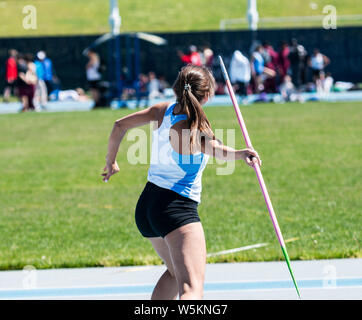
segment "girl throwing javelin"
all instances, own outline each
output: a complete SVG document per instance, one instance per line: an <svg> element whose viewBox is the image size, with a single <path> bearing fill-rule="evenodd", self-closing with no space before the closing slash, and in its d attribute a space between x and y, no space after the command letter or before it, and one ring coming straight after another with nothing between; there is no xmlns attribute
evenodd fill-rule
<svg viewBox="0 0 362 320"><path fill-rule="evenodd" d="M229 161L243 159L251 168L257 161L261 166L261 161L256 151L249 148L241 150L236 150L223 144L215 138L210 124L202 107L214 93L215 81L213 76L207 68L189 65L182 68L173 86L177 101L173 103L160 103L117 120L114 125L109 139L108 150L103 176L103 181L107 182L119 169L116 159L119 146L124 136L129 129L153 122L154 126L150 169L148 173L148 181L138 201L135 212L135 218L138 229L142 235L150 240L154 248L167 267L167 269L158 281L153 291L151 299L176 299L179 294L179 299L201 299L203 295L203 290L206 261L206 249L204 233L198 214L197 207L200 202L201 184L202 173L210 156Z"/></svg>

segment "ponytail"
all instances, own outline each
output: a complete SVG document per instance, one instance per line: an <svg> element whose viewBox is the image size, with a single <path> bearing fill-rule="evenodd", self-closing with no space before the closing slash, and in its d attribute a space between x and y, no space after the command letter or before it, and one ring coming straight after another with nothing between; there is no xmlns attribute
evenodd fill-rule
<svg viewBox="0 0 362 320"><path fill-rule="evenodd" d="M196 147L200 147L201 138L200 134L202 133L212 138L214 136L211 127L210 123L200 103L193 94L190 90L185 90L185 94L189 113L188 118L188 122L190 129L190 148L192 153L196 148Z"/></svg>
<svg viewBox="0 0 362 320"><path fill-rule="evenodd" d="M202 134L214 139L214 134L212 130L211 125L202 107L201 102L208 94L210 96L214 94L214 89L215 81L210 71L203 67L188 65L181 70L173 88L177 97L177 101L181 108L182 112L186 113L188 120L188 125L190 129L190 150L192 153L197 149L201 147L201 142Z"/></svg>

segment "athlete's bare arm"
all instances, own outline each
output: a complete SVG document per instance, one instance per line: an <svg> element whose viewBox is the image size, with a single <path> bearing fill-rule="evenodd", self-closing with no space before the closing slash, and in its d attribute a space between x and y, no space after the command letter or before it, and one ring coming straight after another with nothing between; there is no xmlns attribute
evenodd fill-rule
<svg viewBox="0 0 362 320"><path fill-rule="evenodd" d="M107 182L111 176L119 171L118 163L117 165L116 158L120 143L128 130L137 127L147 124L153 121L156 121L160 124L162 121L164 113L169 103L160 103L140 111L131 114L119 119L115 121L112 131L109 138L108 147L108 152L106 158L106 165L103 170L104 170L103 177L103 181Z"/></svg>
<svg viewBox="0 0 362 320"><path fill-rule="evenodd" d="M237 150L231 147L225 145L218 139L213 139L206 137L201 144L201 151L206 154L225 161L233 161L243 159L249 166L253 166L254 162L258 162L260 167L262 162L257 152L253 148L240 149L242 150Z"/></svg>

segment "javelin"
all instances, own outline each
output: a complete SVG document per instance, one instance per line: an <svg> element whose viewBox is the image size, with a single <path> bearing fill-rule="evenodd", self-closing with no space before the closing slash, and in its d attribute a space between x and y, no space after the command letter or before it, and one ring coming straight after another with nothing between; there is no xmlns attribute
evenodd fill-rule
<svg viewBox="0 0 362 320"><path fill-rule="evenodd" d="M291 276L296 290L299 298L301 298L298 287L293 272L291 268L290 261L285 244L271 201L258 163L256 162L253 166L257 176L269 213L271 219L284 256ZM228 90L231 99L235 110L238 121L247 147L253 149L241 112L237 101L227 72L221 56L219 56L219 60L222 71Z"/></svg>

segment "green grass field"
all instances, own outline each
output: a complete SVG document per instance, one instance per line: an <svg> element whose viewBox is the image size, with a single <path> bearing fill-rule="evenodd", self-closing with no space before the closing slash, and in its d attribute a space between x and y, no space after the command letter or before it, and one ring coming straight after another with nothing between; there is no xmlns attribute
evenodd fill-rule
<svg viewBox="0 0 362 320"><path fill-rule="evenodd" d="M161 263L149 243L139 234L134 221L134 208L146 181L148 165L130 165L125 154L132 142L125 140L121 145L118 161L121 171L106 184L101 182L100 174L104 165L108 137L114 121L131 111L98 110L89 112L8 114L0 116L0 211L0 269L18 269L30 264L38 268L131 265ZM254 146L263 160L262 171L285 239L293 239L287 245L291 259L308 259L362 257L361 243L362 207L361 135L362 103L308 103L279 105L267 104L243 107L242 111ZM202 203L198 209L205 229L208 253L268 241L270 246L243 252L210 258L208 262L279 260L282 256L254 171L239 161L232 175L216 175L216 170L226 164L209 164L204 173ZM244 147L232 107L205 109L214 129L236 128L238 148Z"/></svg>
<svg viewBox="0 0 362 320"><path fill-rule="evenodd" d="M103 0L30 0L6 0L0 0L0 37L43 35L98 34L108 32L109 0ZM171 2L167 0L134 0L130 1L119 1L120 13L122 17L122 31L145 31L149 32L214 30L218 30L220 19L246 17L247 1L233 0L222 1L218 0L182 0ZM299 0L295 1L283 0L258 0L258 8L260 17L279 17L323 15L323 6L328 5L334 5L337 10L337 15L353 15L361 13L359 0L317 0L309 1ZM23 29L23 20L26 14L22 12L25 5L33 5L37 11L37 28L29 30ZM311 26L322 27L322 21L302 21L293 23L287 22L261 24L259 28L282 27L306 27ZM337 26L350 25L362 25L362 19L355 21L339 21ZM233 28L246 28L248 25L237 25Z"/></svg>

